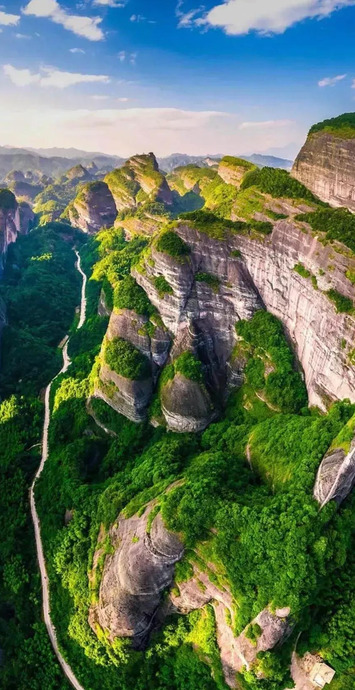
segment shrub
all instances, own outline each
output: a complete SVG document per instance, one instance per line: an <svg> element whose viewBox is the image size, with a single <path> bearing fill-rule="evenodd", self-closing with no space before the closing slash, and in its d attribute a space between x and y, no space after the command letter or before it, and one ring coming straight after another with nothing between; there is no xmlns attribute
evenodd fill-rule
<svg viewBox="0 0 355 690"><path fill-rule="evenodd" d="M297 272L300 275L305 278L309 278L311 276L311 272L307 269L305 267L300 261L299 263L295 265L293 270Z"/></svg>
<svg viewBox="0 0 355 690"><path fill-rule="evenodd" d="M350 248L355 253L355 217L351 212L344 208L331 209L329 208L323 208L311 213L297 215L296 220L309 223L314 231L325 233L327 240L337 240Z"/></svg>
<svg viewBox="0 0 355 690"><path fill-rule="evenodd" d="M242 190L255 185L263 192L269 194L274 197L282 197L298 199L304 199L313 202L319 203L315 197L306 187L284 170L267 167L263 167L265 168L252 170L245 175L241 185Z"/></svg>
<svg viewBox="0 0 355 690"><path fill-rule="evenodd" d="M330 299L335 303L336 309L338 313L349 313L353 308L353 301L349 298L343 295L335 289L330 289L326 293Z"/></svg>
<svg viewBox="0 0 355 690"><path fill-rule="evenodd" d="M203 382L203 374L201 362L190 352L186 351L177 358L174 363L174 367L175 373L180 373L186 378L195 381L199 382Z"/></svg>
<svg viewBox="0 0 355 690"><path fill-rule="evenodd" d="M160 252L167 254L170 256L178 258L183 259L191 252L187 244L172 230L165 230L159 237L156 243L156 249Z"/></svg>
<svg viewBox="0 0 355 690"><path fill-rule="evenodd" d="M151 371L149 360L136 348L130 343L121 338L114 338L106 344L105 351L105 360L111 370L125 378L136 380L141 380L146 378L150 375Z"/></svg>
<svg viewBox="0 0 355 690"><path fill-rule="evenodd" d="M199 272L195 274L195 280L198 282L203 282L210 286L211 288L214 292L218 292L219 287L220 285L220 281L218 277L208 273L203 272Z"/></svg>
<svg viewBox="0 0 355 690"><path fill-rule="evenodd" d="M329 132L335 135L342 136L346 138L355 138L355 113L346 113L335 118L327 119L312 126L309 132L310 135L321 131Z"/></svg>
<svg viewBox="0 0 355 690"><path fill-rule="evenodd" d="M135 311L137 314L149 316L154 313L155 310L144 290L137 283L133 277L129 275L121 281L115 289L114 294L114 307L120 309L127 309Z"/></svg>
<svg viewBox="0 0 355 690"><path fill-rule="evenodd" d="M164 276L158 276L154 278L154 285L158 292L160 297L164 297L165 294L173 294L173 290L171 286L165 278Z"/></svg>

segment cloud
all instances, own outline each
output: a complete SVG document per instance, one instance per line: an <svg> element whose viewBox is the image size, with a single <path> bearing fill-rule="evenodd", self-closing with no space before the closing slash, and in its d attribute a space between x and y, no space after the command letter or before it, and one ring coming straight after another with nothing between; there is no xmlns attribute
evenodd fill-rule
<svg viewBox="0 0 355 690"><path fill-rule="evenodd" d="M228 35L242 35L254 31L263 35L279 34L300 21L311 18L321 19L330 15L334 12L343 8L355 5L355 0L273 0L269 3L264 0L224 0L223 4L218 4L202 16L198 16L202 10L192 10L196 15L188 17L191 12L185 15L184 23L179 26L203 25L223 29ZM181 6L181 1L178 5L179 10Z"/></svg>
<svg viewBox="0 0 355 690"><path fill-rule="evenodd" d="M20 39L31 39L31 36L29 35L24 34L17 32L19 33L15 33L15 38Z"/></svg>
<svg viewBox="0 0 355 690"><path fill-rule="evenodd" d="M92 41L98 41L104 39L104 34L99 25L103 19L99 17L92 17L70 14L60 6L56 0L30 0L29 4L23 9L23 14L51 19L52 21L77 35Z"/></svg>
<svg viewBox="0 0 355 690"><path fill-rule="evenodd" d="M129 98L125 97L121 97L116 99L118 102L125 103L129 101Z"/></svg>
<svg viewBox="0 0 355 690"><path fill-rule="evenodd" d="M5 26L16 26L18 23L20 19L20 15L10 14L0 10L0 25Z"/></svg>
<svg viewBox="0 0 355 690"><path fill-rule="evenodd" d="M318 82L318 86L321 87L325 87L330 86L332 87L336 85L336 83L346 78L347 74L342 74L344 75L338 75L334 77L328 77L324 78Z"/></svg>
<svg viewBox="0 0 355 690"><path fill-rule="evenodd" d="M204 20L198 17L205 9L202 5L200 8L193 9L186 12L183 11L183 7L185 0L178 0L175 12L176 15L179 20L178 23L178 28L192 28L198 25Z"/></svg>
<svg viewBox="0 0 355 690"><path fill-rule="evenodd" d="M118 59L122 62L129 61L130 65L135 65L138 54L135 52L130 53L125 51L120 51L118 54Z"/></svg>
<svg viewBox="0 0 355 690"><path fill-rule="evenodd" d="M123 3L122 0L94 0L93 4L95 5L114 8L124 8L128 0L125 0Z"/></svg>
<svg viewBox="0 0 355 690"><path fill-rule="evenodd" d="M85 50L78 48L74 47L74 48L69 49L69 53L70 52L73 54L85 54Z"/></svg>
<svg viewBox="0 0 355 690"><path fill-rule="evenodd" d="M16 86L21 87L37 84L41 87L50 87L62 89L82 83L109 83L109 77L105 75L91 75L61 71L50 67L43 67L39 73L32 73L27 69L18 69L7 63L3 68L4 73Z"/></svg>
<svg viewBox="0 0 355 690"><path fill-rule="evenodd" d="M294 124L294 121L285 119L286 120L280 120L258 121L248 121L244 122L239 125L239 129L243 130L246 129L266 129L278 127L286 127Z"/></svg>
<svg viewBox="0 0 355 690"><path fill-rule="evenodd" d="M91 98L96 101L101 101L106 100L110 97L106 95L102 95L94 94L95 95L91 95Z"/></svg>

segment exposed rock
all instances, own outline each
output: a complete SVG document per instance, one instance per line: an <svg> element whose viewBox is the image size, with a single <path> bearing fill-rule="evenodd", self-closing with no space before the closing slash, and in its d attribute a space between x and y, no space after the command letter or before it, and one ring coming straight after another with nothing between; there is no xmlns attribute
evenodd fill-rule
<svg viewBox="0 0 355 690"><path fill-rule="evenodd" d="M305 185L322 200L327 202L334 206L345 206L355 212L355 138L348 139L343 137L339 134L335 135L326 131L319 131L309 135L305 144L297 157L292 170L292 175Z"/></svg>
<svg viewBox="0 0 355 690"><path fill-rule="evenodd" d="M135 648L141 648L145 645L161 600L162 593L173 581L175 563L181 559L183 552L183 546L174 534L166 530L159 514L154 518L149 532L147 522L153 506L150 504L141 517L134 516L127 519L121 516L110 531L110 541L115 550L113 555L107 556L101 581L98 605L91 607L89 618L90 625L96 633L97 624L108 633L111 641L116 637L132 637Z"/></svg>
<svg viewBox="0 0 355 690"><path fill-rule="evenodd" d="M76 183L80 181L87 181L92 180L92 175L83 165L79 164L70 169L65 173L63 177L70 181L75 181Z"/></svg>
<svg viewBox="0 0 355 690"><path fill-rule="evenodd" d="M32 210L29 204L25 202L20 202L19 207L19 212L20 226L19 230L21 234L27 234L32 227L35 219L35 215Z"/></svg>
<svg viewBox="0 0 355 690"><path fill-rule="evenodd" d="M163 202L168 205L172 205L172 193L163 174L159 170L158 164L153 153L148 154L138 155L129 159L122 167L115 170L106 175L105 180L111 191L115 201L117 211L131 209L135 209L142 201L146 200Z"/></svg>
<svg viewBox="0 0 355 690"><path fill-rule="evenodd" d="M11 243L16 241L18 233L21 231L20 222L20 210L14 194L9 189L0 189L0 273L3 266L3 263L8 247Z"/></svg>
<svg viewBox="0 0 355 690"><path fill-rule="evenodd" d="M161 392L161 399L162 411L166 420L168 428L177 432L196 432L204 430L215 416L215 414L209 393L204 385L186 378L180 374L175 374L174 378L165 385Z"/></svg>
<svg viewBox="0 0 355 690"><path fill-rule="evenodd" d="M145 330L150 319L133 311L125 310L116 310L112 312L110 319L106 338L110 340L116 337L123 338L131 343L138 349L154 364L160 367L164 366L168 357L171 342L171 338L167 330L152 323L150 325L154 327L149 329L149 333Z"/></svg>
<svg viewBox="0 0 355 690"><path fill-rule="evenodd" d="M353 439L347 455L343 448L335 448L328 451L322 461L318 471L314 488L314 497L323 508L330 500L335 500L338 505L346 498L351 491L355 483L355 439Z"/></svg>
<svg viewBox="0 0 355 690"><path fill-rule="evenodd" d="M289 621L290 609L288 608L278 610L273 614L269 608L264 609L251 623L260 626L260 633L255 644L248 639L247 633L249 626L236 638L233 632L232 623L234 615L233 608L233 599L229 590L222 586L216 586L209 578L207 573L201 571L194 565L194 577L178 584L179 596L172 590L170 597L174 610L186 614L201 607L212 601L216 617L217 639L221 656L221 660L226 682L232 688L236 688L236 674L241 671L243 667L250 668L256 661L258 652L271 650L287 636L292 629Z"/></svg>
<svg viewBox="0 0 355 690"><path fill-rule="evenodd" d="M225 182L239 188L243 178L247 172L255 167L254 165L242 159L226 156L220 162L218 166L218 173L220 177Z"/></svg>
<svg viewBox="0 0 355 690"><path fill-rule="evenodd" d="M103 228L107 228L113 226L117 213L113 197L108 187L104 182L99 181L86 184L81 188L77 197L68 208L69 219L72 225L90 234L94 234Z"/></svg>
<svg viewBox="0 0 355 690"><path fill-rule="evenodd" d="M100 397L109 405L119 413L125 416L132 421L137 422L143 421L146 417L147 409L150 402L153 390L153 382L152 378L137 381L123 377L110 369L106 363L101 364L99 384L95 391L95 396Z"/></svg>

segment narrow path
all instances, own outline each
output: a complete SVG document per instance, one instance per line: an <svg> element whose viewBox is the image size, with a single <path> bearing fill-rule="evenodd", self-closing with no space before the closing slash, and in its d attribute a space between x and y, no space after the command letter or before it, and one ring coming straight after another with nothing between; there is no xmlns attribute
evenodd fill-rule
<svg viewBox="0 0 355 690"><path fill-rule="evenodd" d="M77 690L84 690L83 686L78 681L69 665L63 657L59 649L55 628L51 618L50 607L49 582L41 537L40 526L40 522L36 507L35 498L35 485L42 472L49 453L48 442L49 429L51 413L50 408L50 394L52 385L55 379L60 375L66 372L71 363L68 353L68 347L69 339L67 335L63 342L62 354L63 356L63 367L47 386L45 393L45 413L42 440L42 454L40 464L30 489L30 500L31 514L34 528L38 562L40 570L41 578L43 601L43 611L45 624L55 653L65 675L73 687ZM81 328L85 322L86 316L86 300L85 291L87 278L81 268L79 252L75 251L77 258L76 267L83 279L81 298L80 317L77 329Z"/></svg>

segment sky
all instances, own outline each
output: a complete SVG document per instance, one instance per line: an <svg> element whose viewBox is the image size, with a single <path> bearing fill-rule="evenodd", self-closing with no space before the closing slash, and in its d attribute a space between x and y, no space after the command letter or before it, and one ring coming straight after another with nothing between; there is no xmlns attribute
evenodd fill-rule
<svg viewBox="0 0 355 690"><path fill-rule="evenodd" d="M355 0L201 0L145 0L15 0L0 5L0 145L27 147L71 147L125 156L151 151L160 156L181 152L198 155L225 153L234 154L268 153L293 158L302 144L311 124L355 109Z"/></svg>

